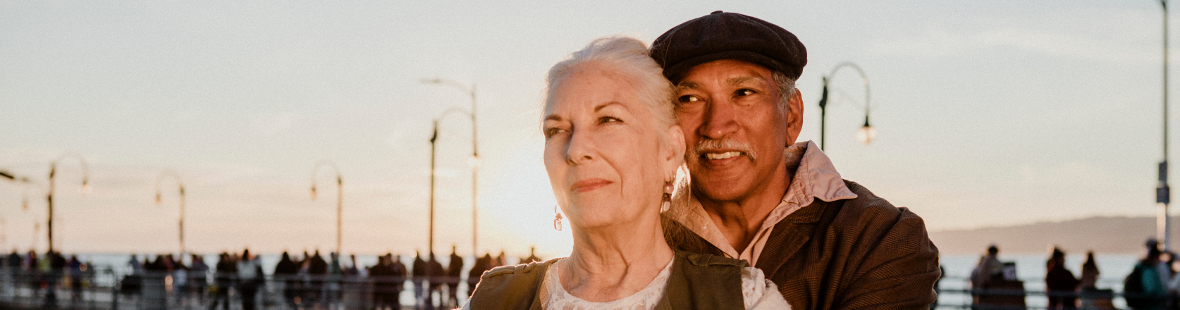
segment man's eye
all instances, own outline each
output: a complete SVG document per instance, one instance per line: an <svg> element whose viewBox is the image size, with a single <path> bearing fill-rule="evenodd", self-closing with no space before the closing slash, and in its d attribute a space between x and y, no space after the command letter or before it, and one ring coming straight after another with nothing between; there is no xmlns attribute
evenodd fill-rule
<svg viewBox="0 0 1180 310"><path fill-rule="evenodd" d="M686 95L678 97L678 101L681 103L685 103L696 102L700 101L700 98L692 95Z"/></svg>
<svg viewBox="0 0 1180 310"><path fill-rule="evenodd" d="M736 95L741 96L747 96L755 94L755 91L748 89L741 89L736 91Z"/></svg>

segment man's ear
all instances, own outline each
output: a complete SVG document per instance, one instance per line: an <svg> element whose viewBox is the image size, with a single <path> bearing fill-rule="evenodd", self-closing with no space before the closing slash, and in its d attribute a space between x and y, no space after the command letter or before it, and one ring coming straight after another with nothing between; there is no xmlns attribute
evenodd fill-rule
<svg viewBox="0 0 1180 310"><path fill-rule="evenodd" d="M797 89L793 89L794 92L788 101L786 111L784 111L787 124L787 129L786 146L788 147L794 144L800 135L803 122L803 118L804 106L801 97L801 92Z"/></svg>
<svg viewBox="0 0 1180 310"><path fill-rule="evenodd" d="M676 170L684 163L684 156L686 151L685 140L682 128L678 125L673 125L667 129L667 143L665 143L665 150L662 150L661 159L664 164L664 169L665 173L670 175L673 180L676 174Z"/></svg>

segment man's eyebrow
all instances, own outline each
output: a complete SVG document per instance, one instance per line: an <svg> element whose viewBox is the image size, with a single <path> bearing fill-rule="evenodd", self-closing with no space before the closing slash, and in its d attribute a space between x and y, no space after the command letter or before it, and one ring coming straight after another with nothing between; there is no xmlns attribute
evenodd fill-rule
<svg viewBox="0 0 1180 310"><path fill-rule="evenodd" d="M697 83L693 82L681 82L676 85L676 90L698 89L701 86Z"/></svg>
<svg viewBox="0 0 1180 310"><path fill-rule="evenodd" d="M729 85L734 86L744 84L751 81L758 80L758 78L753 76L743 75L744 76L739 76L727 79L726 81Z"/></svg>
<svg viewBox="0 0 1180 310"><path fill-rule="evenodd" d="M594 112L598 112L602 109L608 106L615 105L621 105L621 103L617 101L612 101L597 106L594 108Z"/></svg>

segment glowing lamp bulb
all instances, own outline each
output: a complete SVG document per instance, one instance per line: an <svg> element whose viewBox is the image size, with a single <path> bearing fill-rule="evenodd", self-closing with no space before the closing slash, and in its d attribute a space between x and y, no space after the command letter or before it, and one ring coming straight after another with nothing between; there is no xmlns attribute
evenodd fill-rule
<svg viewBox="0 0 1180 310"><path fill-rule="evenodd" d="M88 180L84 180L82 186L82 192L83 194L87 194L91 193L92 189L91 185L89 184Z"/></svg>
<svg viewBox="0 0 1180 310"><path fill-rule="evenodd" d="M316 186L312 186L310 192L312 201L313 200L315 200L317 196Z"/></svg>
<svg viewBox="0 0 1180 310"><path fill-rule="evenodd" d="M158 205L160 205L162 201L162 199L161 194L157 192L155 196L155 203Z"/></svg>
<svg viewBox="0 0 1180 310"><path fill-rule="evenodd" d="M857 133L857 140L863 144L867 145L876 138L877 134L876 130L867 124L860 128Z"/></svg>

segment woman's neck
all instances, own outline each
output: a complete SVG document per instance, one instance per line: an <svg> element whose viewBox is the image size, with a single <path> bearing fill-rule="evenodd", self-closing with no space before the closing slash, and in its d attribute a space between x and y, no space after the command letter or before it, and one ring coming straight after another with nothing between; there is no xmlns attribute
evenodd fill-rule
<svg viewBox="0 0 1180 310"><path fill-rule="evenodd" d="M631 295L645 288L667 265L672 258L674 253L664 239L658 214L648 219L643 219L637 224L617 225L613 227L588 230L575 230L574 248L569 258L558 262L560 281L563 288L572 295L587 301L600 302L617 300Z"/></svg>

